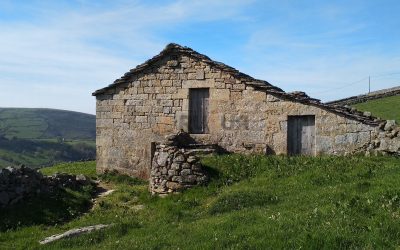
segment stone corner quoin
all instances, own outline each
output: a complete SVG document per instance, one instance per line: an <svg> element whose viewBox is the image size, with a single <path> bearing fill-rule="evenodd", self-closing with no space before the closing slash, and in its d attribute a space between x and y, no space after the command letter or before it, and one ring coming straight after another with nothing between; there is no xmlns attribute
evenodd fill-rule
<svg viewBox="0 0 400 250"><path fill-rule="evenodd" d="M96 98L96 127L97 167L99 172L111 170L143 178L149 178L154 144L163 140L165 136L180 131L187 131L198 143L217 144L229 152L275 154L342 155L356 153L369 153L400 154L400 137L399 128L392 122L387 122L346 107L324 104L302 92L287 93L265 81L255 79L224 64L215 61L189 48L174 44L170 44L159 54L128 72L112 84L93 93Z"/></svg>

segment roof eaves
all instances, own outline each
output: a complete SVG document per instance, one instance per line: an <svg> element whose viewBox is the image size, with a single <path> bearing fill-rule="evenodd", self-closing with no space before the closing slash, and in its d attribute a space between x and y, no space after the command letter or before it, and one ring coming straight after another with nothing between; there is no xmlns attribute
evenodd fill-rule
<svg viewBox="0 0 400 250"><path fill-rule="evenodd" d="M325 104L320 102L320 100L308 97L299 97L289 93L283 92L279 92L272 90L267 90L269 93L277 95L289 100L305 104L314 106L347 118L361 122L361 123L376 127L387 121L385 121L373 116L368 116L364 115L364 113L352 108L341 106L334 106Z"/></svg>
<svg viewBox="0 0 400 250"><path fill-rule="evenodd" d="M199 53L188 47L186 47L173 43L171 43L166 46L167 47L157 55L141 64L130 70L126 73L120 78L116 79L113 83L103 88L99 89L92 93L93 96L96 96L106 92L108 90L118 86L119 84L124 83L134 74L138 73L146 69L156 62L164 56L171 52L179 53L188 55L214 67L226 72L231 73L235 77L246 83L250 82L255 83L262 85L267 86L272 89L283 92L283 90L273 85L266 81L256 79L232 67L220 62L214 61L207 56Z"/></svg>

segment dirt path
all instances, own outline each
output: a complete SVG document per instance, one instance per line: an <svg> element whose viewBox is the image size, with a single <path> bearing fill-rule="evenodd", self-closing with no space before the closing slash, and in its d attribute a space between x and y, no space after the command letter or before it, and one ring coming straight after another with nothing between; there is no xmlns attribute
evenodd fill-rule
<svg viewBox="0 0 400 250"><path fill-rule="evenodd" d="M99 181L97 183L96 193L92 199L92 204L91 210L93 210L96 206L97 205L100 198L107 196L111 194L117 190L115 188L114 190L110 184Z"/></svg>

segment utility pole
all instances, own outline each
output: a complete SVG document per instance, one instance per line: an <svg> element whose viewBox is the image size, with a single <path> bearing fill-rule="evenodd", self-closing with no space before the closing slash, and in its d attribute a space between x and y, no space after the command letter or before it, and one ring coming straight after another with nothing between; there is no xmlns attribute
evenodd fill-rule
<svg viewBox="0 0 400 250"><path fill-rule="evenodd" d="M369 90L368 94L370 94L370 89L371 91L370 86L371 88L370 81L370 75L369 77Z"/></svg>

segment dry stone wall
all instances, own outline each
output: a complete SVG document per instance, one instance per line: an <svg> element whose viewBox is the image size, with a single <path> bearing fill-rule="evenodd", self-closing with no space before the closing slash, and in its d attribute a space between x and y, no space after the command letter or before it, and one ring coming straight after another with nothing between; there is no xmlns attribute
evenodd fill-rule
<svg viewBox="0 0 400 250"><path fill-rule="evenodd" d="M8 167L0 170L0 207L5 207L16 203L28 197L31 197L41 193L51 193L61 188L65 188L66 187L74 189L78 188L83 185L88 185L92 183L86 177L82 175L56 174L52 176L44 176L36 170L22 166L18 168L14 167Z"/></svg>
<svg viewBox="0 0 400 250"><path fill-rule="evenodd" d="M325 104L332 105L352 105L354 104L366 102L366 101L378 99L391 96L400 95L400 86L398 87L390 88L372 92L371 93L362 95L354 96L342 99L329 102Z"/></svg>
<svg viewBox="0 0 400 250"><path fill-rule="evenodd" d="M154 155L151 168L150 185L150 191L154 194L163 194L177 192L196 185L201 185L207 182L208 178L203 170L198 157L189 150L170 145L161 144L156 146L156 151Z"/></svg>
<svg viewBox="0 0 400 250"><path fill-rule="evenodd" d="M189 102L189 88L209 88L209 99L208 134L191 135L197 142L217 144L231 152L250 153L287 154L287 126L288 116L297 115L315 115L315 155L326 154L342 155L351 153L371 151L399 152L399 135L396 129L387 130L352 119L315 105L306 105L263 90L255 89L251 81L242 80L225 71L184 54L175 54L171 53L138 73L134 74L127 81L96 96L97 100L96 126L97 166L98 171L102 172L108 169L145 178L150 177L152 142L162 142L164 136L181 130L188 131Z"/></svg>

